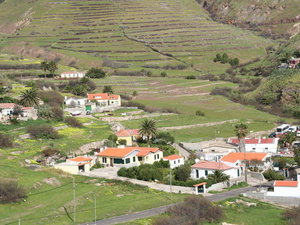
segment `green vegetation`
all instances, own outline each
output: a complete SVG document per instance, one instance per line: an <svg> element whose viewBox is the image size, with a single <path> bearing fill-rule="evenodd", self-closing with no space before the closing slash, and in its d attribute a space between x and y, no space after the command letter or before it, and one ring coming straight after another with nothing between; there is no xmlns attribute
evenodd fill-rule
<svg viewBox="0 0 300 225"><path fill-rule="evenodd" d="M273 170L269 169L270 170L265 171L263 174L266 180L267 179L268 181L277 180L283 180L286 178L283 175Z"/></svg>

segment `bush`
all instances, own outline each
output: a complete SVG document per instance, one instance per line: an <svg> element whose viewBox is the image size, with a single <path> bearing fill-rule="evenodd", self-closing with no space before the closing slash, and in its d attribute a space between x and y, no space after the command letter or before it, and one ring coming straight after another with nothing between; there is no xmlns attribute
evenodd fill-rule
<svg viewBox="0 0 300 225"><path fill-rule="evenodd" d="M205 113L199 110L197 110L195 114L197 115L195 116L205 116Z"/></svg>
<svg viewBox="0 0 300 225"><path fill-rule="evenodd" d="M127 140L123 139L119 139L121 140L118 140L119 145L127 145Z"/></svg>
<svg viewBox="0 0 300 225"><path fill-rule="evenodd" d="M160 75L162 76L160 77L167 77L167 73L164 71L163 72L162 71Z"/></svg>
<svg viewBox="0 0 300 225"><path fill-rule="evenodd" d="M267 179L268 181L277 180L284 180L285 178L284 176L280 174L273 170L269 169L270 170L265 171L263 174L266 180Z"/></svg>
<svg viewBox="0 0 300 225"><path fill-rule="evenodd" d="M102 69L98 68L91 68L86 74L87 77L92 78L105 78L106 74Z"/></svg>
<svg viewBox="0 0 300 225"><path fill-rule="evenodd" d="M193 75L190 75L186 76L186 79L195 79L197 78Z"/></svg>
<svg viewBox="0 0 300 225"><path fill-rule="evenodd" d="M182 165L176 168L175 171L175 179L181 181L187 181L189 179L191 172L191 166L187 164L186 165Z"/></svg>
<svg viewBox="0 0 300 225"><path fill-rule="evenodd" d="M213 205L211 202L204 198L200 197L188 197L181 203L179 203L168 209L167 212L170 216L170 217L159 219L154 222L155 225L171 225L175 224L188 225L192 225L203 224L205 221L210 223L219 221L224 215L222 209L218 206Z"/></svg>
<svg viewBox="0 0 300 225"><path fill-rule="evenodd" d="M30 126L26 128L27 132L29 133L31 137L36 139L39 138L56 139L60 138L59 137L58 132L50 125L36 125L34 126Z"/></svg>
<svg viewBox="0 0 300 225"><path fill-rule="evenodd" d="M175 142L175 138L168 132L159 132L157 135L155 140L154 143L162 145L173 144Z"/></svg>
<svg viewBox="0 0 300 225"><path fill-rule="evenodd" d="M11 137L5 134L0 133L0 147L3 148L13 147L13 141Z"/></svg>
<svg viewBox="0 0 300 225"><path fill-rule="evenodd" d="M62 120L64 115L64 114L63 110L59 107L52 107L53 118L55 118L57 120Z"/></svg>
<svg viewBox="0 0 300 225"><path fill-rule="evenodd" d="M54 115L51 108L48 104L44 104L40 106L38 106L37 113L37 114L39 118L48 120L54 117Z"/></svg>
<svg viewBox="0 0 300 225"><path fill-rule="evenodd" d="M19 185L16 181L12 180L5 180L1 179L0 182L0 202L3 203L11 203L19 201L24 198L26 197L26 192L24 188Z"/></svg>
<svg viewBox="0 0 300 225"><path fill-rule="evenodd" d="M295 207L291 209L287 209L282 215L284 219L289 221L288 225L299 225L300 223L300 207L298 206L299 207Z"/></svg>
<svg viewBox="0 0 300 225"><path fill-rule="evenodd" d="M55 155L60 155L60 151L52 147L48 147L46 148L41 152L44 157L51 157Z"/></svg>
<svg viewBox="0 0 300 225"><path fill-rule="evenodd" d="M55 91L39 91L38 94L39 98L45 102L43 103L46 103L53 107L61 107L64 103L64 98L59 92Z"/></svg>
<svg viewBox="0 0 300 225"><path fill-rule="evenodd" d="M73 117L67 117L65 120L65 122L69 125L73 127L83 127L83 124L75 118Z"/></svg>

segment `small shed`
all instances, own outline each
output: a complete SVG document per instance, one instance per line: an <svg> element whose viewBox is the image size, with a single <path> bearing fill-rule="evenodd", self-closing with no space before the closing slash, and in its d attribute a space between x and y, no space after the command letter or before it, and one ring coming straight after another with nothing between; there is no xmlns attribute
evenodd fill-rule
<svg viewBox="0 0 300 225"><path fill-rule="evenodd" d="M207 189L206 191L206 186L207 182L203 182L198 184L193 185L195 192L196 195L206 193Z"/></svg>

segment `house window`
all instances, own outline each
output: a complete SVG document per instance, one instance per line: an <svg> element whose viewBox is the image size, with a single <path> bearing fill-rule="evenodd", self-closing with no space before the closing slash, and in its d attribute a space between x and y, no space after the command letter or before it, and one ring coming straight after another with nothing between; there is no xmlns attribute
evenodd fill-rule
<svg viewBox="0 0 300 225"><path fill-rule="evenodd" d="M154 160L156 160L156 155L154 155Z"/></svg>
<svg viewBox="0 0 300 225"><path fill-rule="evenodd" d="M107 163L107 158L105 157L102 158L102 163Z"/></svg>
<svg viewBox="0 0 300 225"><path fill-rule="evenodd" d="M265 147L265 150L268 150L268 147Z"/></svg>
<svg viewBox="0 0 300 225"><path fill-rule="evenodd" d="M180 163L180 160L178 158L178 163Z"/></svg>
<svg viewBox="0 0 300 225"><path fill-rule="evenodd" d="M114 158L114 164L124 164L124 160L121 158Z"/></svg>
<svg viewBox="0 0 300 225"><path fill-rule="evenodd" d="M176 161L174 161L174 164L176 164Z"/></svg>
<svg viewBox="0 0 300 225"><path fill-rule="evenodd" d="M157 154L157 159L159 159L159 154Z"/></svg>
<svg viewBox="0 0 300 225"><path fill-rule="evenodd" d="M133 156L133 162L137 161L136 160L135 156L134 158Z"/></svg>
<svg viewBox="0 0 300 225"><path fill-rule="evenodd" d="M138 157L138 161L142 161L142 157Z"/></svg>
<svg viewBox="0 0 300 225"><path fill-rule="evenodd" d="M196 170L196 178L199 178L199 172L200 171Z"/></svg>
<svg viewBox="0 0 300 225"><path fill-rule="evenodd" d="M130 162L130 158L126 158L126 164L129 164Z"/></svg>
<svg viewBox="0 0 300 225"><path fill-rule="evenodd" d="M252 150L256 150L256 148L252 148Z"/></svg>
<svg viewBox="0 0 300 225"><path fill-rule="evenodd" d="M208 174L208 170L205 170L205 176L209 175Z"/></svg>

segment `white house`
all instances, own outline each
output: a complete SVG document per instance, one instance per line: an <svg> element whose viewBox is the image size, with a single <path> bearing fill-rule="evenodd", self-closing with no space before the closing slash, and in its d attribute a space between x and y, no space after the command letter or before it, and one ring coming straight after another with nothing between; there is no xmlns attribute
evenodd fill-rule
<svg viewBox="0 0 300 225"><path fill-rule="evenodd" d="M170 156L163 157L164 162L165 161L169 161L170 167L172 169L178 167L182 165L184 165L184 157L179 155L168 155Z"/></svg>
<svg viewBox="0 0 300 225"><path fill-rule="evenodd" d="M245 148L246 152L258 152L273 153L277 153L278 143L279 138L259 138L257 139L245 139ZM238 146L239 144L239 140L237 139L230 139L232 138L228 139L228 143Z"/></svg>
<svg viewBox="0 0 300 225"><path fill-rule="evenodd" d="M57 164L54 165L55 168L63 170L65 172L73 174L78 174L81 172L89 172L91 167L94 165L96 160L95 159L90 157L80 156L81 157L70 158L72 159L67 159L66 162Z"/></svg>
<svg viewBox="0 0 300 225"><path fill-rule="evenodd" d="M107 93L98 93L94 94L87 94L88 103L89 102L95 101L96 102L98 106L121 106L121 99L120 95L118 95Z"/></svg>
<svg viewBox="0 0 300 225"><path fill-rule="evenodd" d="M232 146L226 146L212 145L210 146L204 147L196 152L197 155L200 159L208 161L218 161L224 156L231 152L236 152L236 148Z"/></svg>
<svg viewBox="0 0 300 225"><path fill-rule="evenodd" d="M81 78L85 77L85 73L84 72L72 71L70 72L65 72L61 73L60 78L63 79L74 79Z"/></svg>
<svg viewBox="0 0 300 225"><path fill-rule="evenodd" d="M33 107L24 107L20 105L13 103L0 103L0 122L4 122L8 120L13 116L14 112L15 109L18 108L22 111L21 112L18 116L17 119L22 120L35 120L38 118L37 115L37 110Z"/></svg>
<svg viewBox="0 0 300 225"><path fill-rule="evenodd" d="M87 101L87 98L81 98L71 97L69 98L65 97L65 103L67 106L78 107L84 107Z"/></svg>
<svg viewBox="0 0 300 225"><path fill-rule="evenodd" d="M274 191L269 191L267 192L267 196L289 197L293 197L300 198L300 169L296 169L297 175L297 181L277 180L273 182Z"/></svg>
<svg viewBox="0 0 300 225"><path fill-rule="evenodd" d="M191 178L193 179L208 178L206 177L210 174L213 174L216 170L220 170L221 171L225 174L230 176L230 179L236 178L241 176L241 171L240 167L236 166L229 166L222 162L204 161L199 161L199 162L191 166Z"/></svg>
<svg viewBox="0 0 300 225"><path fill-rule="evenodd" d="M120 147L118 148L107 148L101 152L97 154L98 158L98 162L105 165L106 166L110 166L127 167L138 166L142 164L152 164L156 161L160 161L163 157L163 153L159 148L139 147Z"/></svg>

